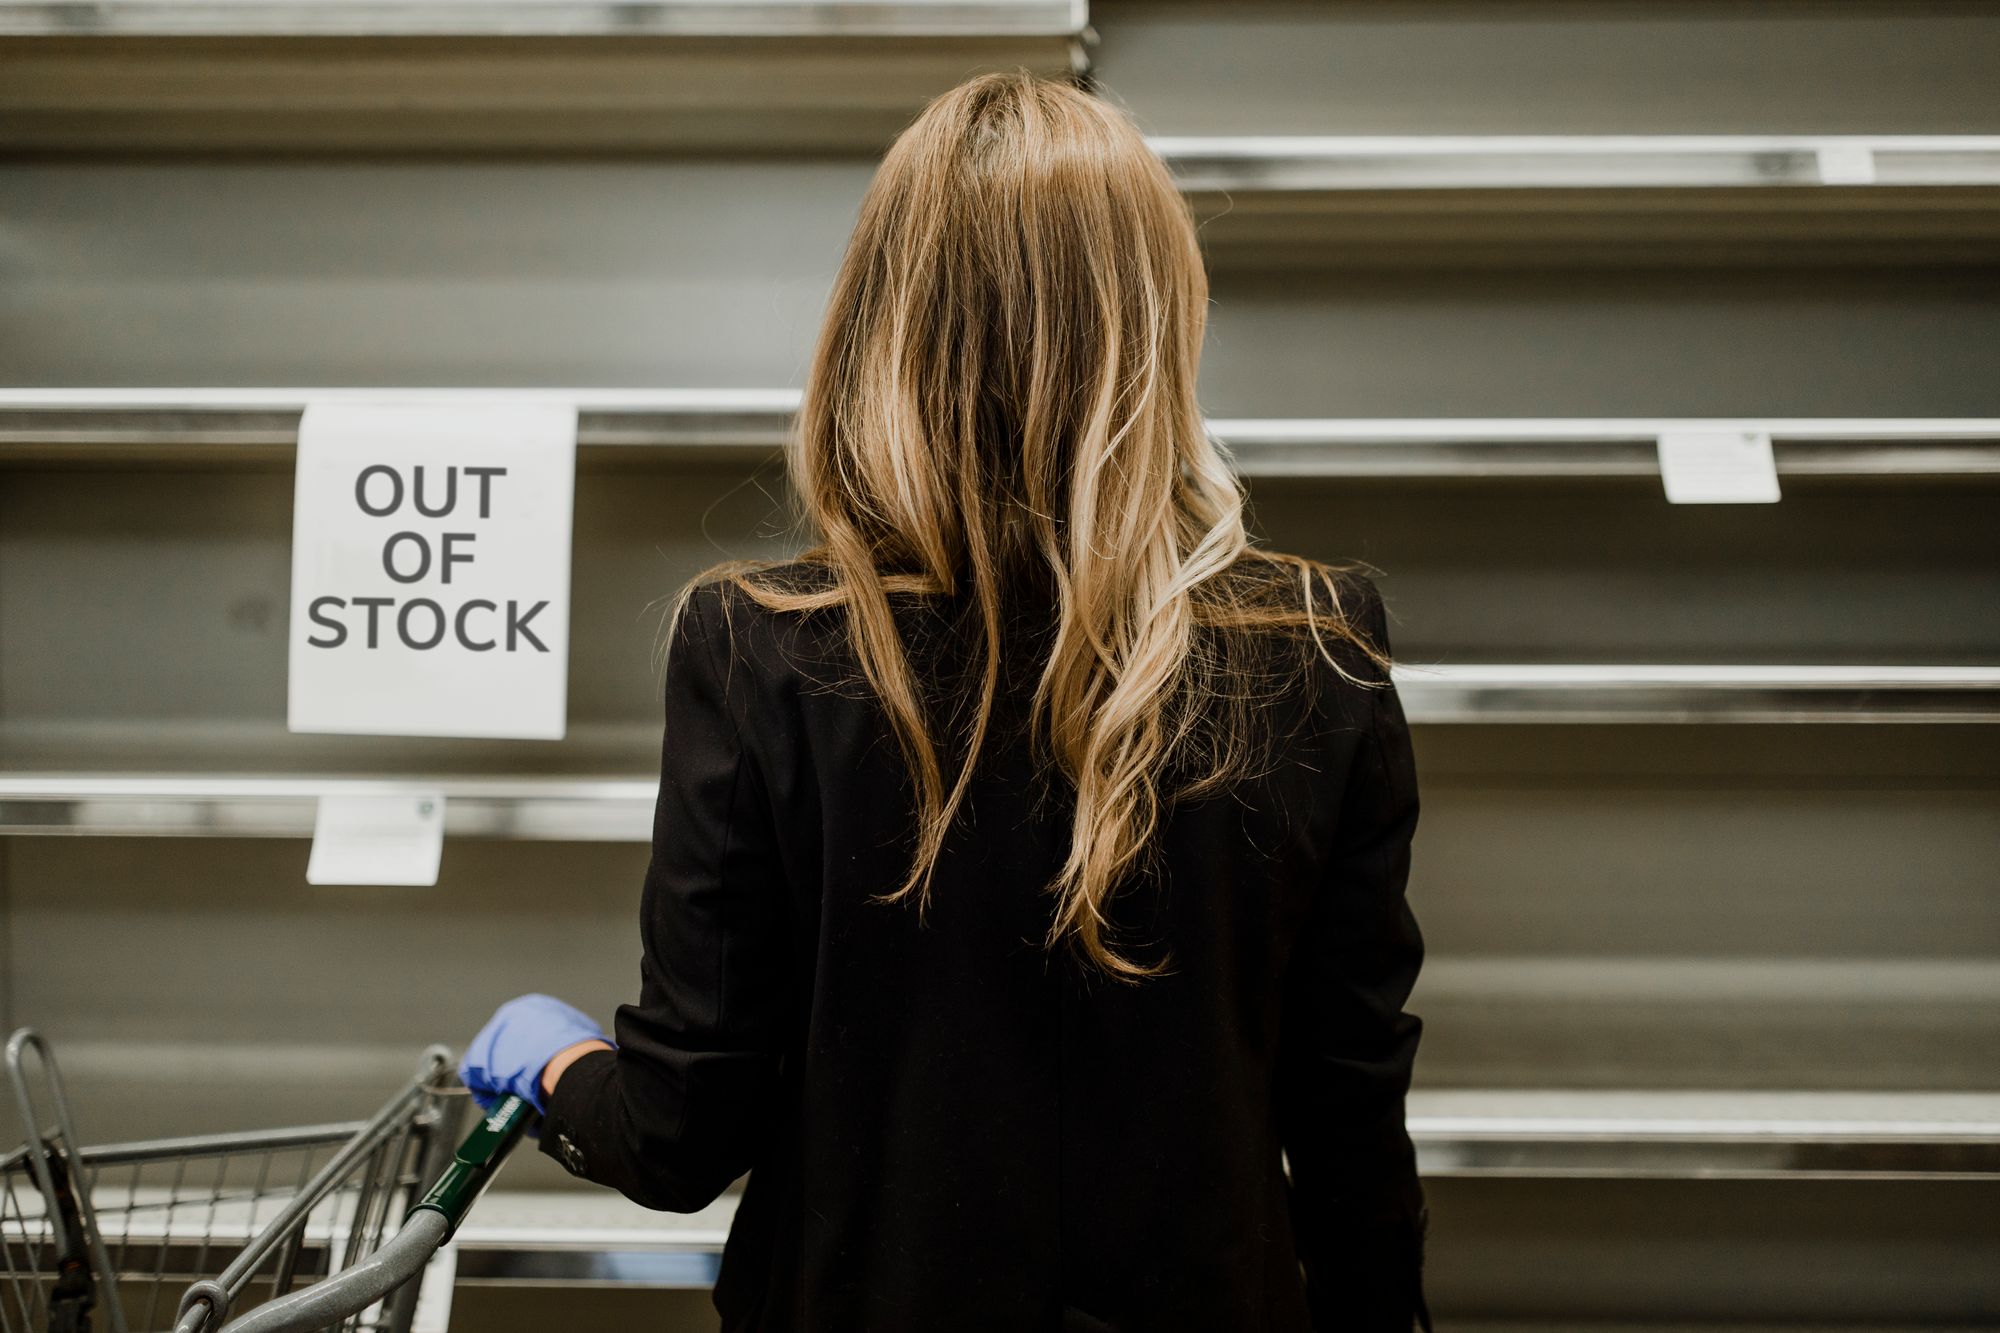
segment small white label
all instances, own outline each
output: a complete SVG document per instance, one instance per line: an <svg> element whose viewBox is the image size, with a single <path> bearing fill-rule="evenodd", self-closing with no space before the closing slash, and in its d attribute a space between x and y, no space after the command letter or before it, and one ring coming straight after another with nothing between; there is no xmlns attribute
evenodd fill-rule
<svg viewBox="0 0 2000 1333"><path fill-rule="evenodd" d="M308 404L300 426L295 489L288 721L293 732L560 740L565 732L576 411L572 405L495 400L368 402L338 400Z"/></svg>
<svg viewBox="0 0 2000 1333"><path fill-rule="evenodd" d="M1829 145L1817 150L1818 174L1823 185L1874 185L1877 180L1875 157L1871 148L1861 145Z"/></svg>
<svg viewBox="0 0 2000 1333"><path fill-rule="evenodd" d="M357 795L332 793L319 799L307 875L309 885L436 885L440 865L444 828L445 798L441 792L413 789L406 793Z"/></svg>
<svg viewBox="0 0 2000 1333"><path fill-rule="evenodd" d="M457 1251L455 1242L449 1242L440 1247L425 1269L420 1280L419 1292L409 1333L448 1333L455 1280Z"/></svg>
<svg viewBox="0 0 2000 1333"><path fill-rule="evenodd" d="M1673 503L1775 503L1780 495L1771 440L1767 433L1717 430L1691 430L1661 434L1658 441L1658 456L1667 499Z"/></svg>

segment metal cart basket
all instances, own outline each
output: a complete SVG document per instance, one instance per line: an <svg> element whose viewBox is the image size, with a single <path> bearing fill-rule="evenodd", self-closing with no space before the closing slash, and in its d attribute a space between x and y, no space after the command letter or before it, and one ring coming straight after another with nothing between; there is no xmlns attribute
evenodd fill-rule
<svg viewBox="0 0 2000 1333"><path fill-rule="evenodd" d="M23 1028L7 1044L5 1065L28 1142L0 1159L0 1333L295 1333L323 1329L407 1333L416 1310L419 1275L499 1169L534 1117L519 1098L505 1098L458 1139L469 1101L444 1047L427 1050L417 1074L366 1121L79 1148L54 1054L39 1035ZM26 1067L31 1051L39 1063L39 1080Z"/></svg>

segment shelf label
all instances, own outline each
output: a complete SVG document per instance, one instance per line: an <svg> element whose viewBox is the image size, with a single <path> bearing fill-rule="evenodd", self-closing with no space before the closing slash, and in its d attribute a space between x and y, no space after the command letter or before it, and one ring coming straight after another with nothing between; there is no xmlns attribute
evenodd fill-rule
<svg viewBox="0 0 2000 1333"><path fill-rule="evenodd" d="M300 426L295 490L288 722L292 732L560 740L565 733L576 415L573 405L475 401L309 403Z"/></svg>
<svg viewBox="0 0 2000 1333"><path fill-rule="evenodd" d="M1770 436L1762 432L1719 430L1690 430L1663 433L1658 439L1658 457L1667 499L1673 503L1775 503L1781 498Z"/></svg>
<svg viewBox="0 0 2000 1333"><path fill-rule="evenodd" d="M1877 184L1875 155L1867 145L1843 145L1823 146L1816 151L1818 174L1822 184L1832 186L1864 186Z"/></svg>
<svg viewBox="0 0 2000 1333"><path fill-rule="evenodd" d="M408 792L322 795L318 801L314 835L306 876L311 885L391 885L432 886L437 882L443 840L445 799L440 791L412 789Z"/></svg>

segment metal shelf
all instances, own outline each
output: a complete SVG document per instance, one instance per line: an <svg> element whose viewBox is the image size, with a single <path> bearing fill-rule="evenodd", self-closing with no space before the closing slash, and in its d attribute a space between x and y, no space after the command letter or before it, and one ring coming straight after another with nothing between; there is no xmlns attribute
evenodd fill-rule
<svg viewBox="0 0 2000 1333"><path fill-rule="evenodd" d="M58 463L100 460L235 463L290 458L304 405L309 401L405 401L450 399L574 404L579 410L579 444L587 449L658 453L676 460L764 457L782 449L801 396L795 389L576 389L202 389L0 389L0 462ZM2000 452L2000 421L1995 422L1996 452Z"/></svg>
<svg viewBox="0 0 2000 1333"><path fill-rule="evenodd" d="M1084 0L761 0L747 5L740 0L0 0L0 36L287 37L343 36L385 38L417 36L638 37L651 36L778 37L996 35L1070 36L1086 26Z"/></svg>
<svg viewBox="0 0 2000 1333"><path fill-rule="evenodd" d="M1411 1093L1407 1121L1424 1178L1663 1180L1992 1180L2000 1177L2000 1095L1954 1093L1562 1092L1453 1090ZM741 1196L731 1191L697 1213L681 1215L643 1209L610 1191L497 1190L487 1194L456 1236L456 1281L463 1284L592 1285L663 1289L712 1287ZM204 1229L219 1237L248 1235L252 1218L227 1201L204 1217ZM162 1227L133 1237L177 1256L192 1243Z"/></svg>
<svg viewBox="0 0 2000 1333"><path fill-rule="evenodd" d="M2000 1095L1871 1093L1545 1092L1454 1090L1410 1094L1408 1120L1423 1176L1500 1178L1937 1180L2000 1178ZM459 1281L604 1282L619 1285L694 1287L710 1285L740 1196L731 1193L696 1215L652 1213L604 1192L499 1192L489 1194L459 1235Z"/></svg>
<svg viewBox="0 0 2000 1333"><path fill-rule="evenodd" d="M2000 1176L2000 1095L1967 1093L1877 1093L1629 1091L1625 1092L1451 1091L1412 1094L1409 1126L1427 1176L1669 1178L1963 1178Z"/></svg>
<svg viewBox="0 0 2000 1333"><path fill-rule="evenodd" d="M1241 474L1256 477L1659 477L1657 439L1667 432L1698 430L1755 431L1771 435L1779 474L1798 477L1972 476L2000 474L2000 419L1873 419L1683 418L1503 419L1213 419L1210 430L1228 445Z"/></svg>
<svg viewBox="0 0 2000 1333"><path fill-rule="evenodd" d="M1199 192L1325 192L1487 189L1524 190L1677 189L1954 186L2000 186L2000 135L1639 135L1573 136L1328 136L1156 137L1150 140L1188 190Z"/></svg>
<svg viewBox="0 0 2000 1333"><path fill-rule="evenodd" d="M1579 264L1657 259L1768 263L1872 261L1987 262L2000 253L2000 136L1982 135L1566 136L1163 137L1153 140L1194 202L1211 255L1226 261L1356 264L1432 261Z"/></svg>
<svg viewBox="0 0 2000 1333"><path fill-rule="evenodd" d="M2000 666L1846 666L1570 664L1528 665L1470 664L1399 667L1396 679L1412 723L1683 723L1896 722L1963 723L2000 721Z"/></svg>
<svg viewBox="0 0 2000 1333"><path fill-rule="evenodd" d="M879 152L922 105L975 70L1025 66L1050 75L1082 68L1087 18L1081 0L430 0L0 0L0 152L226 151L576 151Z"/></svg>
<svg viewBox="0 0 2000 1333"><path fill-rule="evenodd" d="M392 779L260 777L10 775L0 778L0 833L92 836L311 837L320 796L393 794L417 788L445 793L446 831L450 836L526 840L645 843L650 840L657 786L653 779L601 778L472 779L416 777Z"/></svg>
<svg viewBox="0 0 2000 1333"><path fill-rule="evenodd" d="M1707 429L1762 431L1772 436L1779 472L1795 477L2000 476L2000 419L1607 418L1603 419L1215 419L1209 423L1245 475L1260 477L1657 477L1656 439L1668 431ZM673 460L760 459L782 448L800 397L796 390L608 389L203 389L0 389L0 464L118 461L222 464L283 460L295 442L299 416L307 400L471 398L575 403L579 409L579 444L595 455L661 455Z"/></svg>
<svg viewBox="0 0 2000 1333"><path fill-rule="evenodd" d="M653 779L627 776L520 777L402 776L390 778L33 772L0 775L0 834L97 836L308 837L320 796L386 794L419 788L445 794L447 833L453 836L526 840L647 842L651 835L655 788ZM1531 666L1399 667L1398 689L1411 722L1422 724L1885 722L1934 723L2000 723L2000 667L1817 667Z"/></svg>

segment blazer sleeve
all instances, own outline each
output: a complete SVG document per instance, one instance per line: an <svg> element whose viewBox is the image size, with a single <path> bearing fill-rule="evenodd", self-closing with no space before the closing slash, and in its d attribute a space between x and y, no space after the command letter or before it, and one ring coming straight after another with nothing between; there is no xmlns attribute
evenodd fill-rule
<svg viewBox="0 0 2000 1333"><path fill-rule="evenodd" d="M644 1207L690 1213L709 1204L757 1160L774 1124L790 1000L786 964L786 895L771 807L738 711L746 709L750 678L731 649L718 586L699 589L680 618L667 652L661 777L642 903L640 996L615 1013L615 1051L592 1052L570 1065L549 1099L539 1146L574 1175L613 1187Z"/></svg>
<svg viewBox="0 0 2000 1333"><path fill-rule="evenodd" d="M1363 719L1347 776L1324 880L1287 966L1277 1085L1279 1132L1290 1170L1292 1217L1314 1328L1391 1333L1432 1329L1421 1276L1429 1214L1405 1120L1405 1103L1423 1023L1404 1009L1423 960L1424 942L1405 895L1419 806L1412 740L1393 684L1368 690L1355 709ZM1386 612L1372 583L1364 581L1360 622L1382 650L1388 651Z"/></svg>

